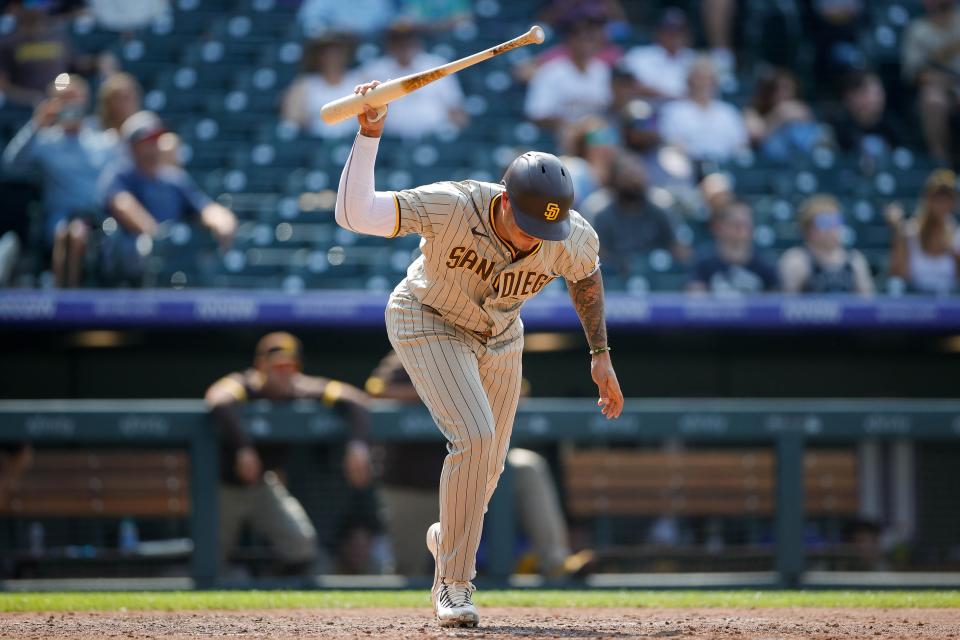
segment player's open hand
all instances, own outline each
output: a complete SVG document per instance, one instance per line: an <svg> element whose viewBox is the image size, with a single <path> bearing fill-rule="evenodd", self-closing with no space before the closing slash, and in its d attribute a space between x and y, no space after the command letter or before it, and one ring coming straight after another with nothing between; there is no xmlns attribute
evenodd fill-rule
<svg viewBox="0 0 960 640"><path fill-rule="evenodd" d="M365 104L364 107L364 112L358 115L358 119L362 135L377 138L381 136L384 126L386 115L385 106L378 109ZM366 83L358 85L353 89L355 94L365 95L369 91L381 84L377 79Z"/></svg>
<svg viewBox="0 0 960 640"><path fill-rule="evenodd" d="M591 376L598 387L599 395L598 404L601 408L601 412L609 419L614 419L620 416L624 403L623 395L615 372L612 366L609 351L592 356L591 369Z"/></svg>

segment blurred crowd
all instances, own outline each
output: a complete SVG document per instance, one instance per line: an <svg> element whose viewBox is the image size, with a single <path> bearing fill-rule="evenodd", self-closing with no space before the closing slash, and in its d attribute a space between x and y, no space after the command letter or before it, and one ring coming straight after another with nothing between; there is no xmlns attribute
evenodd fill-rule
<svg viewBox="0 0 960 640"><path fill-rule="evenodd" d="M878 290L944 295L956 291L960 280L960 233L956 226L958 149L951 132L960 104L960 9L954 0L924 0L904 29L896 87L874 67L860 45L871 4L860 0L794 0L765 6L734 0L664 3L638 21L636 7L618 0L544 0L536 17L552 35L543 50L513 58L513 82L525 85L524 116L549 137L575 176L577 209L594 224L600 236L605 274L626 280L654 255L682 268L686 290L722 294L788 292L872 294ZM38 252L50 269L46 283L55 287L139 285L158 230L171 221L193 221L205 227L225 252L237 232L237 216L201 190L181 165L178 135L141 104L143 89L110 53L73 54L65 25L82 13L123 39L170 10L163 0L96 1L12 0L5 4L0 52L0 87L5 103L31 106L34 115L7 145L2 157L5 175L30 175L41 184L43 219L38 247L11 232L0 237L0 285L9 280L19 251ZM476 28L475 6L466 0L305 0L294 3L304 42L300 73L279 99L278 119L320 139L349 139L356 127L352 120L329 126L320 117L320 107L363 81L400 77L446 62L424 40ZM798 245L778 253L756 248L753 211L723 167L744 161L789 172L824 150L865 160L888 157L902 148L932 161L928 180L909 202L889 202L884 215L889 227L889 253L880 263L869 263L856 245L843 199L832 193L810 193L792 218ZM413 141L468 126L470 110L458 78L449 76L393 104L385 135ZM358 57L358 44L380 42L379 55ZM687 223L693 221L708 231L707 238L692 237ZM793 55L802 41L812 53L808 62ZM760 45L744 47L748 29L770 31L749 36Z"/></svg>

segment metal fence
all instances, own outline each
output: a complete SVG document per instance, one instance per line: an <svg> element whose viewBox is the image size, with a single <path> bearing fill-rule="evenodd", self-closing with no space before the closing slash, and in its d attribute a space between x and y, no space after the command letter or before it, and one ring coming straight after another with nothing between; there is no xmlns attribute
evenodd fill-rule
<svg viewBox="0 0 960 640"><path fill-rule="evenodd" d="M819 586L865 584L957 585L956 574L878 574L871 578L846 574L833 576L804 572L803 456L806 444L835 444L885 440L960 442L960 401L866 400L628 400L622 418L609 423L590 400L556 399L525 400L517 414L512 443L530 445L561 442L627 444L652 443L678 439L688 443L764 445L775 451L774 571L756 576L751 586ZM29 441L39 446L118 445L128 448L183 447L195 463L190 465L190 527L194 545L191 574L196 588L209 588L218 585L217 513L218 457L217 439L200 400L81 401L0 401L0 441ZM336 415L312 402L299 402L277 407L255 402L247 409L250 431L255 440L294 443L337 441L345 436L344 426ZM505 583L513 565L514 520L510 476L505 474L488 512L489 575ZM439 440L439 433L425 410L380 402L373 407L372 436L376 441ZM594 584L691 585L691 581L651 580L641 577L615 579L598 575ZM698 584L720 586L716 579L703 578Z"/></svg>

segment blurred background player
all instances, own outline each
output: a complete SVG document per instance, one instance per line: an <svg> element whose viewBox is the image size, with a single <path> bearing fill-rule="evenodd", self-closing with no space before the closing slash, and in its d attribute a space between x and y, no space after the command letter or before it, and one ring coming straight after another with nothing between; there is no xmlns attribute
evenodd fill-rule
<svg viewBox="0 0 960 640"><path fill-rule="evenodd" d="M253 367L242 372L231 373L214 383L206 392L205 399L215 423L221 444L220 539L223 568L234 549L242 528L246 525L269 542L283 573L313 573L318 556L317 534L314 526L298 500L290 495L277 473L283 462L287 447L256 446L243 425L241 407L246 401L263 400L279 403L302 399L318 400L342 414L350 425L351 438L346 446L343 468L348 485L357 489L367 488L371 481L370 455L366 440L369 420L364 392L345 383L302 373L302 348L299 340L291 334L280 332L266 335L257 344Z"/></svg>
<svg viewBox="0 0 960 640"><path fill-rule="evenodd" d="M447 447L439 442L394 442L384 447L381 493L386 511L387 527L393 547L396 572L408 576L430 575L432 563L423 546L423 531L439 519L439 493L436 480L442 469ZM591 551L583 550L574 555L570 551L569 537L559 498L546 459L538 453L527 449L511 448L507 456L507 465L513 473L513 484L516 498L515 509L523 531L528 536L533 548L531 557L520 570L529 574L533 569L547 577L556 578L582 573L594 557ZM421 400L402 364L393 351L383 358L366 383L366 390L371 397L394 400L409 404L419 404Z"/></svg>

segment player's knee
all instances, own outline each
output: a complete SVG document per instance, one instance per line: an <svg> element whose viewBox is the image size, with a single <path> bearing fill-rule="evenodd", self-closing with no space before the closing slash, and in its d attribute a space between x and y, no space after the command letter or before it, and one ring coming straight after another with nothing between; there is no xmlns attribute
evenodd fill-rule
<svg viewBox="0 0 960 640"><path fill-rule="evenodd" d="M470 454L471 457L479 459L479 457L487 455L492 452L494 445L495 433L492 426L474 425L461 430L461 436L449 440L452 446L451 453L455 455L460 454Z"/></svg>

